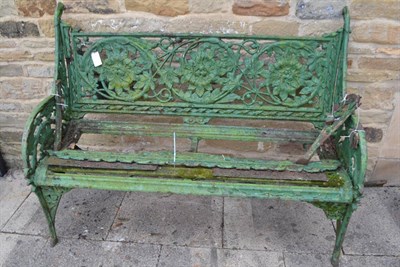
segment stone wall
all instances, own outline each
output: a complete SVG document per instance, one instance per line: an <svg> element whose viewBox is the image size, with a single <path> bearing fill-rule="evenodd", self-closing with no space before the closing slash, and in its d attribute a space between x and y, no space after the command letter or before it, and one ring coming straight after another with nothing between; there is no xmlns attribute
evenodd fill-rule
<svg viewBox="0 0 400 267"><path fill-rule="evenodd" d="M153 31L176 32L228 33L291 35L305 35L320 34L337 29L342 25L341 10L346 5L350 7L352 33L350 43L348 86L350 92L354 92L363 96L360 116L368 135L369 156L368 175L370 180L386 179L391 184L400 184L400 142L398 133L400 129L400 92L399 88L400 54L400 2L396 0L340 0L326 1L298 0L216 0L212 1L196 0L87 0L65 0L66 9L64 18L72 24L90 31ZM0 6L0 148L11 166L20 166L20 141L25 121L33 107L49 92L52 85L54 36L52 18L56 2L49 0L2 0Z"/></svg>

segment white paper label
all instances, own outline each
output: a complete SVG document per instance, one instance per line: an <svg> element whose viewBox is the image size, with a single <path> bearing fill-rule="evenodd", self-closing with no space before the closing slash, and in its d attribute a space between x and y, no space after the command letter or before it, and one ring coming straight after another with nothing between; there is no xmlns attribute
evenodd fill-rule
<svg viewBox="0 0 400 267"><path fill-rule="evenodd" d="M92 52L91 55L92 61L95 67L97 67L101 65L102 65L102 63L99 52Z"/></svg>

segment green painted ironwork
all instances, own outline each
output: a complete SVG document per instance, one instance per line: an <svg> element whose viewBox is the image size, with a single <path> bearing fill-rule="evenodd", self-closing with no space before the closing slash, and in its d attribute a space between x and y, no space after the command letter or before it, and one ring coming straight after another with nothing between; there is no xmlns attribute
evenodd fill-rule
<svg viewBox="0 0 400 267"><path fill-rule="evenodd" d="M50 231L51 237L52 238L51 245L53 246L59 241L56 234L55 221L57 209L62 196L64 193L69 191L71 189L64 187L59 187L52 185L50 186L34 187L34 191L38 198L46 217Z"/></svg>
<svg viewBox="0 0 400 267"><path fill-rule="evenodd" d="M290 199L309 202L323 209L328 217L337 220L336 242L331 261L336 267L349 220L362 195L367 159L365 134L353 112L359 103L346 97L347 48L350 25L348 10L344 8L344 27L335 32L319 37L289 37L267 36L137 33L90 33L74 29L62 20L63 4L59 3L54 15L56 51L53 95L42 101L29 118L24 132L22 150L25 174L38 197L45 213L53 242L58 241L54 223L58 204L63 193L73 188L83 188L188 194ZM191 151L175 154L171 151L132 153L82 151L66 149L71 143L76 143L82 133L170 137L189 138L191 142ZM196 152L201 139L271 142L295 142L312 145L300 162L258 159L247 159ZM302 121L314 124L316 130L304 131L210 124L213 118ZM265 177L235 177L213 175L212 168L298 173L301 177L314 172L326 174L327 180L280 179ZM121 122L110 119L102 121L83 118L89 113L147 115L165 115L179 117L183 123ZM319 154L320 161L308 162L315 152ZM325 149L329 141L330 151Z"/></svg>
<svg viewBox="0 0 400 267"><path fill-rule="evenodd" d="M75 174L65 174L60 173L56 174L49 174L45 181L38 179L38 183L48 184L52 186L57 185L69 188L84 188L129 191L154 192L168 193L213 196L249 197L258 198L278 198L284 200L292 200L312 202L316 199L321 199L321 201L329 201L346 202L351 201L352 197L351 190L318 187L312 186L279 185L231 182L227 183L223 181L201 181L188 179L180 181L169 179L162 179L142 177L135 177L115 176L109 177L102 175L90 175L90 176ZM161 188L160 184L164 185Z"/></svg>
<svg viewBox="0 0 400 267"><path fill-rule="evenodd" d="M342 95L333 93L335 83L340 83L337 73L340 68L337 61L342 55L341 45L343 29L323 37L286 37L230 35L155 34L141 33L89 33L76 31L65 24L61 22L62 50L68 63L70 88L65 99L69 111L79 117L80 113L101 112L140 114L160 114L189 116L230 117L260 119L278 118L289 120L325 121L333 103L337 103ZM92 60L92 55L97 53L102 63L96 67Z"/></svg>
<svg viewBox="0 0 400 267"><path fill-rule="evenodd" d="M164 103L174 107L192 107L186 111L177 109L173 115L187 114L206 108L212 110L215 104L226 110L226 116L232 117L252 113L253 117L258 119L268 117L263 111L279 113L278 106L287 112L291 111L294 117L308 117L318 120L325 120L324 108L331 99L323 99L334 76L328 76L335 57L339 51L336 47L339 34L334 35L325 41L305 40L272 40L268 42L247 38L239 42L225 37L214 37L192 38L188 36L163 37L129 36L101 35L101 39L96 40L99 36L77 36L72 32L72 47L74 58L71 64L71 85L77 90L73 93L72 106L78 111L85 108L85 104L89 105L110 100L103 108L121 112L133 113L137 110L128 108L134 102L138 102L151 111L151 103ZM102 65L95 67L91 57L92 53L99 53L102 57ZM205 111L207 115L214 115L210 112Z"/></svg>
<svg viewBox="0 0 400 267"><path fill-rule="evenodd" d="M342 161L343 166L345 167L349 174L353 183L353 187L355 192L355 201L358 202L362 194L367 166L367 149L365 133L360 125L359 120L356 116L353 116L345 122L345 126L339 131L335 134L335 138L336 146L338 154L338 158Z"/></svg>
<svg viewBox="0 0 400 267"><path fill-rule="evenodd" d="M52 149L54 144L55 138L54 123L55 125L56 102L54 97L51 96L44 99L34 110L28 119L22 139L22 157L24 164L24 173L27 178L31 179L35 173L36 168L38 164L47 154L47 150Z"/></svg>
<svg viewBox="0 0 400 267"><path fill-rule="evenodd" d="M312 204L317 207L322 209L325 213L328 218L332 220L337 220L343 218L347 209L347 205L342 203L322 202L313 202Z"/></svg>

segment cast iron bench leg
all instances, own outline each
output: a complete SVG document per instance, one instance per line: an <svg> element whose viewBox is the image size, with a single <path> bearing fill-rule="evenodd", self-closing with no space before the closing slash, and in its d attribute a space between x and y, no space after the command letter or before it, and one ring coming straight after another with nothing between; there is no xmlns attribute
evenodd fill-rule
<svg viewBox="0 0 400 267"><path fill-rule="evenodd" d="M51 236L51 247L57 244L58 240L55 227L55 218L60 199L63 193L67 191L66 189L53 187L37 187L34 191L38 197L41 205L45 214L48 224Z"/></svg>
<svg viewBox="0 0 400 267"><path fill-rule="evenodd" d="M331 258L331 262L334 267L340 266L339 265L339 259L343 242L351 216L354 210L353 204L348 204L350 205L347 205L346 211L342 219L337 220L336 229L336 238L334 250Z"/></svg>

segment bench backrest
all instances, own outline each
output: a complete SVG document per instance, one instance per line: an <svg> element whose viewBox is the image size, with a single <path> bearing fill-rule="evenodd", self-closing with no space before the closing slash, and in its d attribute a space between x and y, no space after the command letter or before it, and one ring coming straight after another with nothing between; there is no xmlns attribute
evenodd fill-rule
<svg viewBox="0 0 400 267"><path fill-rule="evenodd" d="M323 122L332 111L333 104L341 101L345 90L346 54L349 26L349 19L346 8L344 29L321 37L288 37L264 36L128 33L88 33L75 30L61 20L62 5L56 13L57 77L58 93L62 94L68 116L73 117L88 113L110 113L188 116L263 119L295 120L315 122Z"/></svg>

